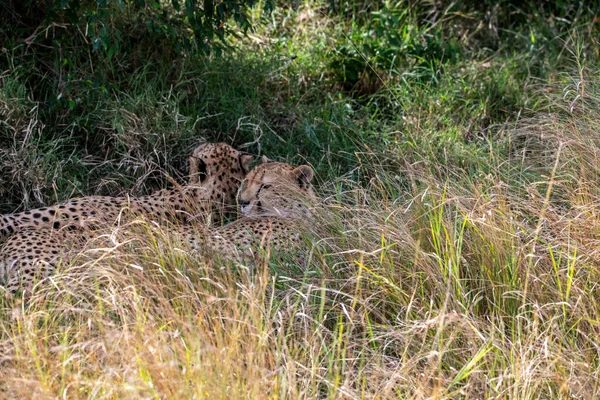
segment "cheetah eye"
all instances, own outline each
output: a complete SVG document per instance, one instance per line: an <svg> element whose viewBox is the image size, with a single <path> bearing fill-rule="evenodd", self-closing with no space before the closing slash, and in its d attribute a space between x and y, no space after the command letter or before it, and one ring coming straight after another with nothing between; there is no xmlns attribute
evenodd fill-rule
<svg viewBox="0 0 600 400"><path fill-rule="evenodd" d="M265 184L261 184L256 194L257 198L260 194L260 193L263 189L267 189L271 187L271 185Z"/></svg>

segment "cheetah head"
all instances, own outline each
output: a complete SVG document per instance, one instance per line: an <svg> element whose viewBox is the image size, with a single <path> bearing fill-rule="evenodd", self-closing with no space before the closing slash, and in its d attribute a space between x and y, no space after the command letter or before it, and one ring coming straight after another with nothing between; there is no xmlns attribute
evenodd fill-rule
<svg viewBox="0 0 600 400"><path fill-rule="evenodd" d="M213 199L227 204L235 204L235 198L240 185L246 176L250 169L250 165L254 159L253 155L243 152L237 150L225 143L203 143L194 149L188 160L190 173L189 184L203 187L210 188L217 198Z"/></svg>
<svg viewBox="0 0 600 400"><path fill-rule="evenodd" d="M255 167L247 176L240 189L238 199L242 215L247 216L263 216L267 215L305 217L310 216L309 207L316 202L316 196L311 182L314 175L312 168L306 164L295 167L285 163L272 162L265 159L262 164Z"/></svg>

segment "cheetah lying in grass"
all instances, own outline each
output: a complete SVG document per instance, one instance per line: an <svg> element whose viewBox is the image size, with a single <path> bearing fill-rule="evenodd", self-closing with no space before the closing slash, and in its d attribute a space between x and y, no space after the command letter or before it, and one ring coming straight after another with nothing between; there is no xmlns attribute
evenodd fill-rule
<svg viewBox="0 0 600 400"><path fill-rule="evenodd" d="M297 244L300 238L300 233L310 226L313 219L312 211L318 200L312 184L314 173L311 167L304 165L296 167L281 162L263 162L252 170L242 184L238 198L243 217L222 227L209 230L202 235L195 234L193 227L181 227L184 239L191 244L193 248L205 247L227 258L237 258L250 255L260 248L281 248L288 245Z"/></svg>
<svg viewBox="0 0 600 400"><path fill-rule="evenodd" d="M190 180L189 185L177 188L164 189L143 197L124 197L92 196L70 200L57 205L13 214L0 215L0 239L25 228L49 228L58 229L68 226L88 227L96 225L105 226L114 224L125 209L133 215L143 215L152 219L165 219L173 221L185 221L197 214L206 214L213 209L222 213L235 206L235 199L240 183L248 172L250 164L254 159L253 155L241 152L224 143L204 143L197 147L189 158Z"/></svg>
<svg viewBox="0 0 600 400"><path fill-rule="evenodd" d="M311 220L311 209L317 199L311 182L314 174L309 166L303 165L296 167L277 162L266 162L256 167L249 173L240 190L239 200L244 217L225 226L211 229L203 226L182 225L172 227L183 241L188 243L192 249L206 249L225 258L237 259L253 255L255 251L264 248L281 248L299 241L301 227ZM84 248L86 242L94 236L94 232L87 230L72 232L64 230L36 230L26 229L12 235L0 249L0 281L8 292L30 291L35 281L50 275L60 260L76 254Z"/></svg>

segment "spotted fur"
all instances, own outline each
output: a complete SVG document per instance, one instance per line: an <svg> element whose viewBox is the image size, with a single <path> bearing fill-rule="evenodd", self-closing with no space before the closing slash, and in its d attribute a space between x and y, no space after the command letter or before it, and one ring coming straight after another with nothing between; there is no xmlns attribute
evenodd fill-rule
<svg viewBox="0 0 600 400"><path fill-rule="evenodd" d="M14 293L20 289L30 291L36 282L51 275L62 259L66 259L71 253L75 254L83 248L88 240L92 238L94 231L79 228L67 229L46 229L24 228L8 238L3 244L0 251L0 281L5 287L9 293Z"/></svg>
<svg viewBox="0 0 600 400"><path fill-rule="evenodd" d="M239 151L224 143L204 143L197 147L189 158L190 181L188 186L161 190L150 195L141 197L122 197L92 196L74 199L52 206L12 214L0 215L0 238L14 233L24 228L48 228L59 229L66 226L83 226L112 225L122 215L143 215L152 219L162 219L188 221L198 214L204 215L212 210L221 213L234 209L236 196L240 183L248 172L253 156Z"/></svg>
<svg viewBox="0 0 600 400"><path fill-rule="evenodd" d="M314 175L312 168L306 165L295 167L285 163L265 161L253 169L242 183L239 196L239 203L242 216L263 216L296 217L304 218L310 216L310 205L315 203L316 197L311 181Z"/></svg>
<svg viewBox="0 0 600 400"><path fill-rule="evenodd" d="M181 236L194 248L203 248L227 258L238 260L256 254L256 250L279 249L298 245L303 231L311 228L314 208L318 200L312 184L314 174L313 169L306 165L295 167L288 164L263 160L263 163L253 169L242 184L238 198L243 217L224 226L208 230L190 226L180 227Z"/></svg>
<svg viewBox="0 0 600 400"><path fill-rule="evenodd" d="M317 200L311 181L314 174L311 168L307 166L294 167L282 163L268 162L255 167L248 175L241 188L239 197L244 217L221 227L208 228L202 225L175 225L171 229L193 249L212 252L226 258L237 260L255 255L259 250L279 249L298 246L302 230L311 225L311 210ZM13 293L19 290L29 291L35 281L51 274L60 260L78 253L90 237L90 231L83 229L72 231L66 229L52 230L34 230L28 229L11 236L0 249L0 280L8 292Z"/></svg>

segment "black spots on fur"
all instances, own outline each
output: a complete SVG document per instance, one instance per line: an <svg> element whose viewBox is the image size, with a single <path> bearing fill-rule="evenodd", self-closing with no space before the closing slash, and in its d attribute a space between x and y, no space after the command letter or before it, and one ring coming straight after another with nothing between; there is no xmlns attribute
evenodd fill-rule
<svg viewBox="0 0 600 400"><path fill-rule="evenodd" d="M33 218L39 219L40 217L41 219L41 214L37 212L33 214Z"/></svg>
<svg viewBox="0 0 600 400"><path fill-rule="evenodd" d="M53 228L55 229L59 229L60 227L60 223L59 221L55 221L53 224Z"/></svg>
<svg viewBox="0 0 600 400"><path fill-rule="evenodd" d="M56 211L51 209L51 210L48 211L51 216L54 216L56 213Z"/></svg>
<svg viewBox="0 0 600 400"><path fill-rule="evenodd" d="M49 218L47 216L43 216L45 217L42 217L42 221L45 222L49 222Z"/></svg>
<svg viewBox="0 0 600 400"><path fill-rule="evenodd" d="M75 213L73 212L77 212L77 209L73 207L71 207L68 209L69 211Z"/></svg>

